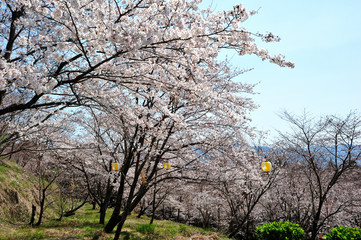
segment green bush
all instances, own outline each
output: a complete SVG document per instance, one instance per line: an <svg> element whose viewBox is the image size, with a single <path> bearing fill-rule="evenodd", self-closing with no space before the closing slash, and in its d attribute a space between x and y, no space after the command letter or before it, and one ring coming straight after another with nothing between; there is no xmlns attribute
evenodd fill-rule
<svg viewBox="0 0 361 240"><path fill-rule="evenodd" d="M278 221L280 222L274 222L257 227L255 232L258 240L302 240L305 235L305 233L303 229L297 224L285 221L287 222Z"/></svg>
<svg viewBox="0 0 361 240"><path fill-rule="evenodd" d="M333 228L330 233L326 234L325 235L326 239L329 240L361 240L361 230L360 228L352 227L348 227L340 226L336 228Z"/></svg>
<svg viewBox="0 0 361 240"><path fill-rule="evenodd" d="M153 233L155 228L155 225L153 224L144 224L140 225L140 226L136 228L136 231L144 234L151 233Z"/></svg>

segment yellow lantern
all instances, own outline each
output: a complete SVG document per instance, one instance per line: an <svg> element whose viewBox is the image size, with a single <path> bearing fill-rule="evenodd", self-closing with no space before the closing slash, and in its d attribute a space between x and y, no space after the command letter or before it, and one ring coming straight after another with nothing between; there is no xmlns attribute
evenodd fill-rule
<svg viewBox="0 0 361 240"><path fill-rule="evenodd" d="M164 169L168 170L170 167L170 166L169 162L164 162L163 165Z"/></svg>
<svg viewBox="0 0 361 240"><path fill-rule="evenodd" d="M267 161L263 161L261 164L261 167L264 172L268 172L272 169L272 165L271 162Z"/></svg>
<svg viewBox="0 0 361 240"><path fill-rule="evenodd" d="M115 162L112 167L113 171L118 171L119 169L119 164L116 162Z"/></svg>

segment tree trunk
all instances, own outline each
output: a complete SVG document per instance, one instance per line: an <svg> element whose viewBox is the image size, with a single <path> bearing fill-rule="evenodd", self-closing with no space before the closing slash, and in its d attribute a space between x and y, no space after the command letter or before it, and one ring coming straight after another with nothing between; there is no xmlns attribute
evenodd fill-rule
<svg viewBox="0 0 361 240"><path fill-rule="evenodd" d="M143 207L145 208L141 208L139 214L138 213L137 218L139 218L143 215L144 215L146 210L147 210L148 207Z"/></svg>
<svg viewBox="0 0 361 240"><path fill-rule="evenodd" d="M129 213L127 212L129 211L124 211L120 217L120 221L116 230L115 237L114 235L114 240L119 240L120 234L123 226Z"/></svg>
<svg viewBox="0 0 361 240"><path fill-rule="evenodd" d="M106 213L110 200L113 190L113 186L111 184L110 178L108 178L107 186L106 191L105 197L103 202L101 203L100 208L100 213L99 224L103 224L105 223L105 219Z"/></svg>
<svg viewBox="0 0 361 240"><path fill-rule="evenodd" d="M109 233L111 233L115 227L118 223L118 216L113 214L115 210L114 210L112 215L108 222L105 226L104 228L104 232ZM119 212L120 214L120 209Z"/></svg>
<svg viewBox="0 0 361 240"><path fill-rule="evenodd" d="M37 221L36 226L39 226L41 223L43 215L45 202L46 194L45 196L46 192L46 189L43 189L42 194L42 196L40 204L40 210L38 222Z"/></svg>
<svg viewBox="0 0 361 240"><path fill-rule="evenodd" d="M155 174L155 181L154 188L153 197L152 210L152 214L150 222L150 224L153 224L155 214L156 206L156 187L157 171Z"/></svg>
<svg viewBox="0 0 361 240"><path fill-rule="evenodd" d="M127 173L127 171L125 171L121 176L120 184L118 189L116 201L114 209L112 214L109 220L104 229L104 232L108 233L112 232L115 227L120 221L121 219L120 214L124 189L125 181L125 177ZM133 197L134 190L136 182L135 181L131 189L128 197L128 201L125 205L124 207L124 211L122 215L123 217L124 212L127 212L127 214L132 211L127 209L129 208L131 202L129 202Z"/></svg>
<svg viewBox="0 0 361 240"><path fill-rule="evenodd" d="M73 209L66 212L65 212L64 216L66 217L74 215L77 210L78 210L83 206L84 206L87 201L87 199L85 199L82 204L81 204L77 207Z"/></svg>
<svg viewBox="0 0 361 240"><path fill-rule="evenodd" d="M114 212L104 229L105 233L110 233L115 227L118 223L117 231L116 229L116 233L117 239L115 236L114 240L119 239L120 233L124 224L125 221L128 216L132 211L139 203L144 196L147 190L147 186L141 186L141 188L138 193L136 197L133 199L133 195L131 192L129 196L128 195L128 200L125 206L124 207L124 212L120 215L114 215ZM132 202L131 198L132 199L134 200Z"/></svg>
<svg viewBox="0 0 361 240"><path fill-rule="evenodd" d="M234 224L234 228L233 232L231 229L231 232L228 237L231 238L233 238L240 230L243 226L244 224L248 219L250 213L249 211L245 217L244 217L240 223L239 224L237 220L236 219Z"/></svg>
<svg viewBox="0 0 361 240"><path fill-rule="evenodd" d="M29 225L31 225L31 227L34 223L36 211L36 207L33 203L32 205L32 210L31 217Z"/></svg>
<svg viewBox="0 0 361 240"><path fill-rule="evenodd" d="M105 222L105 218L107 209L107 205L108 204L104 203L100 206L100 213L99 224L104 224Z"/></svg>
<svg viewBox="0 0 361 240"><path fill-rule="evenodd" d="M119 185L116 201L115 206L112 214L108 222L104 228L104 232L108 233L112 232L116 225L118 224L119 220L119 216L121 209L123 193L124 179L121 179L120 186Z"/></svg>
<svg viewBox="0 0 361 240"><path fill-rule="evenodd" d="M317 212L315 217L312 223L311 236L311 240L315 240L317 236L318 228L318 223L320 215L320 212Z"/></svg>
<svg viewBox="0 0 361 240"><path fill-rule="evenodd" d="M319 227L318 226L318 225L320 218L323 205L326 198L327 197L325 197L327 193L326 191L322 197L321 197L319 201L319 205L316 213L312 222L311 235L311 239L314 240L315 240L318 234Z"/></svg>

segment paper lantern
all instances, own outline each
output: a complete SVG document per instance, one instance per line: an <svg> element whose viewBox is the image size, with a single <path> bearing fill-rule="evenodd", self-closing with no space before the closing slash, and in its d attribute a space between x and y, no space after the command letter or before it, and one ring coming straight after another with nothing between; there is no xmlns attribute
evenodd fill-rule
<svg viewBox="0 0 361 240"><path fill-rule="evenodd" d="M271 162L267 161L265 161L261 163L261 167L264 172L268 172L272 169L272 165Z"/></svg>
<svg viewBox="0 0 361 240"><path fill-rule="evenodd" d="M170 167L170 166L169 162L164 162L163 165L164 169L168 170Z"/></svg>
<svg viewBox="0 0 361 240"><path fill-rule="evenodd" d="M119 169L119 164L116 162L115 162L112 167L113 171L118 171Z"/></svg>

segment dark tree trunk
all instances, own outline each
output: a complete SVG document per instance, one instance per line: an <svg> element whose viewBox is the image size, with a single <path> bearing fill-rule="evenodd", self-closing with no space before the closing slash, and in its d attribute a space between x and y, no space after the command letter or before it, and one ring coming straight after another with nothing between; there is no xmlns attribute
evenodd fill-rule
<svg viewBox="0 0 361 240"><path fill-rule="evenodd" d="M121 215L113 216L112 214L113 219L109 220L109 221L104 230L104 231L108 230L107 234L108 233L109 233L114 229L116 225L118 225L114 239L114 240L118 240L123 226L128 216L132 211L139 203L144 196L148 189L145 185L142 185L140 189L135 198L133 198L134 196L131 190L130 195L129 193L128 200Z"/></svg>
<svg viewBox="0 0 361 240"><path fill-rule="evenodd" d="M33 203L32 205L32 210L31 217L29 225L33 226L32 225L34 224L36 211L36 207Z"/></svg>
<svg viewBox="0 0 361 240"><path fill-rule="evenodd" d="M76 214L74 213L81 208L83 206L84 206L87 200L86 198L79 206L73 209L66 212L65 211L64 217L68 217Z"/></svg>
<svg viewBox="0 0 361 240"><path fill-rule="evenodd" d="M157 171L155 174L155 180L154 189L153 196L152 211L152 215L151 217L150 224L153 224L155 214L156 206L156 185Z"/></svg>
<svg viewBox="0 0 361 240"><path fill-rule="evenodd" d="M128 215L128 212L126 211L124 211L120 217L120 220L117 228L116 231L114 238L114 240L119 240L120 234L123 226Z"/></svg>
<svg viewBox="0 0 361 240"><path fill-rule="evenodd" d="M100 207L100 215L99 224L104 224L105 222L105 218L107 209L107 205L106 204L102 204Z"/></svg>
<svg viewBox="0 0 361 240"><path fill-rule="evenodd" d="M99 222L100 224L104 224L105 222L105 218L107 209L113 192L113 186L112 186L110 178L108 178L107 186L106 191L105 197L103 202L102 203L100 207L100 217Z"/></svg>
<svg viewBox="0 0 361 240"><path fill-rule="evenodd" d="M123 193L124 185L125 181L123 175L121 178L120 185L118 189L116 201L114 209L112 214L108 222L104 228L104 232L108 233L112 232L115 227L118 223L119 222L118 220L121 209Z"/></svg>
<svg viewBox="0 0 361 240"><path fill-rule="evenodd" d="M105 232L108 233L112 232L115 227L120 221L121 220L120 213L121 209L124 190L125 183L125 179L127 175L127 173L129 169L130 163L130 158L126 165L124 164L121 170L121 175L120 184L117 193L116 201L114 209L112 214L109 220L104 229ZM129 213L131 212L131 209L129 212L129 206L133 198L136 185L136 180L135 180L132 185L128 197L128 201L125 203L124 210L122 217L126 211L125 219ZM135 178L138 179L138 177Z"/></svg>
<svg viewBox="0 0 361 240"><path fill-rule="evenodd" d="M46 196L46 190L45 188L42 192L42 195L40 205L40 210L38 222L37 221L36 226L39 226L41 223L44 211L45 200Z"/></svg>
<svg viewBox="0 0 361 240"><path fill-rule="evenodd" d="M323 201L319 204L318 210L314 218L312 223L311 234L311 240L315 240L317 236L318 231L319 227L318 229L318 223L320 219L321 209L322 209Z"/></svg>
<svg viewBox="0 0 361 240"><path fill-rule="evenodd" d="M143 215L144 215L146 210L147 210L148 207L143 207L145 208L141 208L139 214L138 213L137 218L139 218Z"/></svg>

